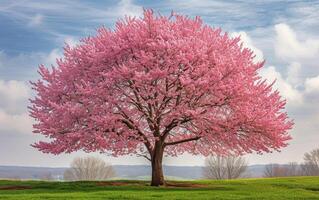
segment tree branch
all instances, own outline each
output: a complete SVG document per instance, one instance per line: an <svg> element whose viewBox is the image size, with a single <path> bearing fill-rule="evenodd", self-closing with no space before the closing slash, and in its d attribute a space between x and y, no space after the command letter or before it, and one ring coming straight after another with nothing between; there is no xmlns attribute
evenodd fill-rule
<svg viewBox="0 0 319 200"><path fill-rule="evenodd" d="M195 137L186 139L173 142L164 143L165 146L172 145L174 145L186 142L193 141L197 140L201 138L202 137L199 136Z"/></svg>
<svg viewBox="0 0 319 200"><path fill-rule="evenodd" d="M176 127L179 124L177 123L183 124L188 122L192 120L192 119L187 117L185 118L184 119L179 121L175 119L174 118L168 126L166 126L166 127L162 134L162 137L165 139L172 129Z"/></svg>
<svg viewBox="0 0 319 200"><path fill-rule="evenodd" d="M144 143L146 147L150 154L152 152L152 148L151 144L146 136L146 135L143 134L138 127L136 127L127 120L123 119L122 121L121 119L122 123L123 123L129 128L133 130L137 130L138 135L139 135L143 138L144 142L142 143Z"/></svg>
<svg viewBox="0 0 319 200"><path fill-rule="evenodd" d="M150 161L151 163L151 158L148 157L148 156L141 154L135 154L139 157L143 157Z"/></svg>

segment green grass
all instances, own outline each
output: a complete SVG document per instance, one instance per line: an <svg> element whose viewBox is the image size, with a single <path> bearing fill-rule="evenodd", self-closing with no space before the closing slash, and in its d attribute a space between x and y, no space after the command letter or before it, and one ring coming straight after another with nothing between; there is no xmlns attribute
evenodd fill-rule
<svg viewBox="0 0 319 200"><path fill-rule="evenodd" d="M149 181L128 181L124 180L105 182L54 182L32 181L16 181L0 180L0 199L9 200L16 200L63 199L67 200L72 199L80 200L85 199L96 200L119 199L181 199L243 199L247 200L252 199L282 200L291 199L303 199L307 200L314 199L319 199L319 177L293 177L291 178L248 179L217 181L206 180L194 181L169 181L168 184L173 184L176 186L160 187L158 188L149 186ZM188 187L192 184L195 187ZM23 190L22 187L28 187Z"/></svg>

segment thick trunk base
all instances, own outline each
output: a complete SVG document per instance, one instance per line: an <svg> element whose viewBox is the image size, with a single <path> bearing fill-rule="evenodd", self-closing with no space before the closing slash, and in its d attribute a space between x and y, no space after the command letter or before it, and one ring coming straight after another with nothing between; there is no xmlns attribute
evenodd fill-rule
<svg viewBox="0 0 319 200"><path fill-rule="evenodd" d="M165 183L162 169L156 168L154 169L153 167L152 171L152 175L151 186L158 186L165 185Z"/></svg>
<svg viewBox="0 0 319 200"><path fill-rule="evenodd" d="M152 164L152 177L151 186L160 186L165 184L163 172L162 165L163 152L164 150L161 143L156 143L155 146L154 151L151 162Z"/></svg>

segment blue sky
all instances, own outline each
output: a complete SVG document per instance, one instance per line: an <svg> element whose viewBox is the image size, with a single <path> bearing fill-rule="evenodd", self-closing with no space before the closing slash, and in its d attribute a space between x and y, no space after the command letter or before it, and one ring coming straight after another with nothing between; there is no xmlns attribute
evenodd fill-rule
<svg viewBox="0 0 319 200"><path fill-rule="evenodd" d="M201 16L206 24L216 27L220 27L232 36L240 35L244 44L255 52L257 60L266 59L266 67L260 71L261 75L271 81L276 79L276 87L287 100L287 108L289 115L295 120L295 127L291 132L293 139L288 147L277 153L247 156L251 164L267 163L271 162L282 163L293 161L301 162L304 152L319 147L319 132L317 127L319 120L319 1L279 1L275 0L265 1L223 1L195 0L176 1L172 0L164 1L135 1L131 0L113 1L71 1L55 0L50 1L22 0L11 1L3 0L0 3L0 140L0 165L59 166L67 166L73 157L83 155L81 152L68 155L55 156L42 154L31 148L30 144L42 137L31 134L33 121L28 116L26 107L32 94L28 81L35 80L38 76L36 71L39 64L49 66L54 63L56 58L62 56L64 43L76 45L79 39L90 35L94 35L97 28L103 25L112 29L116 20L126 15L141 17L143 8L151 8L164 15L169 15L171 11L191 16ZM203 157L185 155L178 158L166 158L165 163L171 165L203 165ZM126 157L112 158L105 155L99 155L113 164L142 164L147 162L140 158L132 157Z"/></svg>

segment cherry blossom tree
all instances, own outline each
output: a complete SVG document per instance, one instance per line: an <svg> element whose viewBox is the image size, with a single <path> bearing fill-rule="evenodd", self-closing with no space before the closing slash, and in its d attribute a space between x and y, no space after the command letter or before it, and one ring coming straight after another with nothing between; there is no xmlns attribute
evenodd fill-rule
<svg viewBox="0 0 319 200"><path fill-rule="evenodd" d="M285 102L277 91L272 90L272 84L268 84L258 74L258 70L265 64L253 62L254 55L251 50L243 47L239 38L230 38L227 33L204 24L199 17L192 18L175 14L167 17L156 15L150 10L145 10L142 18L126 18L117 22L113 30L103 27L98 30L96 35L84 39L75 47L65 46L63 58L57 60L57 64L50 69L44 66L39 67L41 79L32 83L37 95L31 100L30 115L37 120L33 131L48 137L50 141L40 141L33 146L43 152L57 154L77 151L109 153L115 156L136 154L145 157L152 163L152 180L151 185L156 186L164 184L162 165L163 155L176 156L185 152L204 155L216 154L221 155L270 152L286 146L290 137L288 133L293 124L284 111Z"/></svg>

